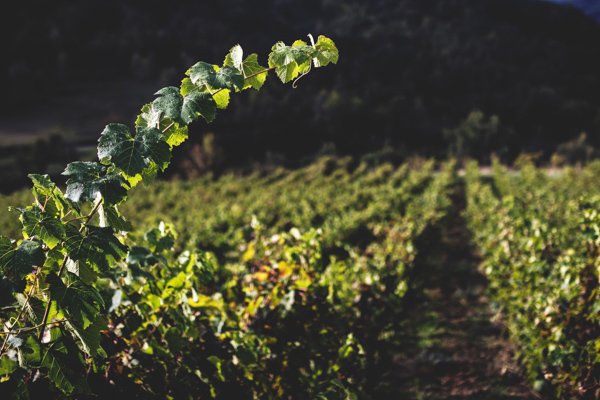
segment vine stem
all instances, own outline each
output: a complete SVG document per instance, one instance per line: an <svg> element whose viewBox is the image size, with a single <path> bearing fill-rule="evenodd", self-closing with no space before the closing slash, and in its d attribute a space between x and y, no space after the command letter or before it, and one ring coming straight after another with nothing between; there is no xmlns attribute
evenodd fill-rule
<svg viewBox="0 0 600 400"><path fill-rule="evenodd" d="M244 76L244 80L254 77L261 74L266 73L276 68L277 67L270 67L263 70L248 76ZM224 89L219 89L213 92L211 92L207 84L207 89L211 95L212 96L216 95L218 93ZM167 132L172 126L174 126L175 122L173 122L167 126L162 132L163 133Z"/></svg>
<svg viewBox="0 0 600 400"><path fill-rule="evenodd" d="M40 324L35 326L27 328L17 331L8 331L0 332L0 334L6 335L11 334L17 334L30 331L38 328L43 324ZM69 321L67 319L64 319L60 320L54 322L56 323Z"/></svg>
<svg viewBox="0 0 600 400"><path fill-rule="evenodd" d="M50 307L51 307L52 298L49 295L48 300L48 301L43 318L42 323L38 326L41 327L38 337L38 339L41 343L45 329L46 324L48 319ZM64 258L59 270L58 276L59 278L61 274L68 259L68 256L69 255L65 254Z"/></svg>
<svg viewBox="0 0 600 400"><path fill-rule="evenodd" d="M48 318L52 300L51 296L49 296L48 301L43 318L42 323L38 326L42 328L41 329L38 336L38 340L41 342L44 333ZM87 223L98 211L100 207L103 203L103 201L99 201L94 208L85 218ZM68 259L68 254L65 254L57 275L60 278L65 267ZM86 224L82 224L81 228L79 230L80 233L84 228Z"/></svg>
<svg viewBox="0 0 600 400"><path fill-rule="evenodd" d="M38 276L36 273L36 277L28 294L27 295L26 299L19 313L11 327L7 330L11 331L17 323L21 317L22 314L27 306L29 299L33 293L33 291L35 288L37 282ZM7 342L8 338L8 334L12 332L8 332L0 349L0 355L3 352ZM5 332L0 332L0 334L5 334Z"/></svg>
<svg viewBox="0 0 600 400"><path fill-rule="evenodd" d="M243 79L246 80L261 74L266 73L276 68L277 67L270 67L263 70L248 76ZM220 92L220 91L224 89L219 89L214 92L211 92L211 96L212 94L213 96Z"/></svg>

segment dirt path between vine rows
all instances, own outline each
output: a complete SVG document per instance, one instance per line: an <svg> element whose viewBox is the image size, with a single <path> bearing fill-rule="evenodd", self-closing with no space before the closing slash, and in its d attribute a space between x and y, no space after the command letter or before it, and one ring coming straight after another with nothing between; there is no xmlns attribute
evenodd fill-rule
<svg viewBox="0 0 600 400"><path fill-rule="evenodd" d="M421 255L415 265L416 278L421 284L416 296L398 324L393 342L388 348L388 357L378 365L379 382L374 386L374 399L503 399L536 400L541 398L526 382L514 358L514 348L508 340L506 330L500 322L492 322L493 313L485 293L487 281L484 275L478 271L479 260L470 242L470 237L461 213L464 208L464 191L460 187L454 198L455 209L439 229L426 235L427 240L417 244Z"/></svg>

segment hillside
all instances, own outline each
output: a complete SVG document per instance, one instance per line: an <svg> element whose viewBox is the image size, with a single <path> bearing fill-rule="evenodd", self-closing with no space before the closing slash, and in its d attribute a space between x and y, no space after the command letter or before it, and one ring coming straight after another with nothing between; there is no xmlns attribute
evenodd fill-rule
<svg viewBox="0 0 600 400"><path fill-rule="evenodd" d="M296 90L289 92L272 81L258 97L245 93L234 98L232 107L207 128L200 129L178 157L192 159L193 140L201 144L203 133L214 132L221 156L216 170L262 162L294 166L317 151L359 155L388 148L383 156L396 161L416 152L425 156L469 155L485 162L493 151L509 161L522 151L542 151L547 159L558 146L587 132L588 146L599 146L600 114L600 25L574 8L534 0L386 0L364 3L354 1L256 2L249 6L237 0L222 5L183 1L167 5L163 2L125 3L109 0L83 3L37 1L15 12L8 24L8 55L1 60L0 79L8 94L1 99L0 139L35 133L37 116L44 115L43 126L47 132L55 114L63 116L54 131L70 133L67 142L96 139L106 122L132 123L137 109L154 98L149 94L163 86L178 85L186 69L199 59L218 64L230 47L239 42L247 53L257 52L265 65L270 45L279 40L290 42L311 32L333 38L341 51L339 65L300 81ZM22 177L27 167L4 162L5 170ZM112 94L97 88L112 87ZM70 111L77 104L77 114Z"/></svg>

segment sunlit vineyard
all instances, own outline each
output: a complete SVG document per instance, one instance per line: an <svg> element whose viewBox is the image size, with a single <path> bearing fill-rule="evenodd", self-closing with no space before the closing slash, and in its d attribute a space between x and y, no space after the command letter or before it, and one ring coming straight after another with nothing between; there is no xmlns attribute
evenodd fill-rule
<svg viewBox="0 0 600 400"><path fill-rule="evenodd" d="M323 158L319 162L295 171L281 169L271 174L226 175L214 180L209 176L185 182L158 182L154 186L136 188L136 197L123 208L135 228L122 239L131 248L126 260L95 284L105 303L106 326L98 349L105 362L89 373L88 382L93 393L101 395L171 396L175 398L231 397L246 398L365 398L381 392L367 372L381 361L382 351L400 339L398 328L423 287L415 259L433 251L422 244L435 241L436 230L443 229L460 191L466 190L468 227L483 259L481 268L491 282L488 289L498 318L505 320L528 379L535 389L551 396L589 396L597 382L598 310L598 258L600 185L596 181L597 164L579 172L568 168L552 178L526 162L516 174L495 163L492 177L481 175L475 162L468 165L465 178L460 177L455 162L417 161L397 167L387 165L372 168L349 159ZM33 393L46 387L43 381L31 386ZM4 358L4 372L17 368ZM13 204L25 194L17 193L10 200Z"/></svg>

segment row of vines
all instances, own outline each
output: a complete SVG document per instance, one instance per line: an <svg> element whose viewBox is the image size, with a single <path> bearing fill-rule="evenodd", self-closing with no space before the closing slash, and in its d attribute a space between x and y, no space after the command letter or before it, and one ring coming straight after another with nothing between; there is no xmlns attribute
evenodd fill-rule
<svg viewBox="0 0 600 400"><path fill-rule="evenodd" d="M600 188L598 184L599 164L592 164L580 172L570 168L557 176L551 176L524 161L517 173L509 173L506 168L494 162L492 180L481 176L475 162L467 167L466 181L468 204L467 215L471 232L483 257L483 268L490 281L489 291L499 314L507 326L518 349L517 355L535 389L552 397L567 398L597 398L600 394L600 297L599 284L600 268Z"/></svg>
<svg viewBox="0 0 600 400"><path fill-rule="evenodd" d="M347 160L324 159L319 163L294 172L283 171L264 177L256 175L245 178L226 176L215 182L205 179L176 183L158 183L150 188L139 188L127 207L138 210L138 226L159 226L146 232L133 231L121 239L129 249L126 259L117 263L94 285L102 302L102 338L95 349L97 357L84 359L86 370L64 370L81 378L82 386L73 386L72 393L88 393L104 397L129 395L133 398L322 398L364 398L372 383L366 382L366 369L375 362L386 330L403 307L403 299L411 287L410 272L417 252L414 243L428 227L441 221L451 205L449 197L457 179L455 164L449 162L441 173L433 173L434 162L426 162L416 168L384 166L373 170L362 165L350 172ZM31 376L36 367L19 345L3 359L4 385L19 393L48 394L53 386L47 378ZM32 341L24 332L9 339ZM82 358L86 350L73 348ZM31 277L26 289L37 282ZM157 222L157 218L169 219L169 223ZM54 330L64 329L59 320ZM174 205L176 200L187 212Z"/></svg>

